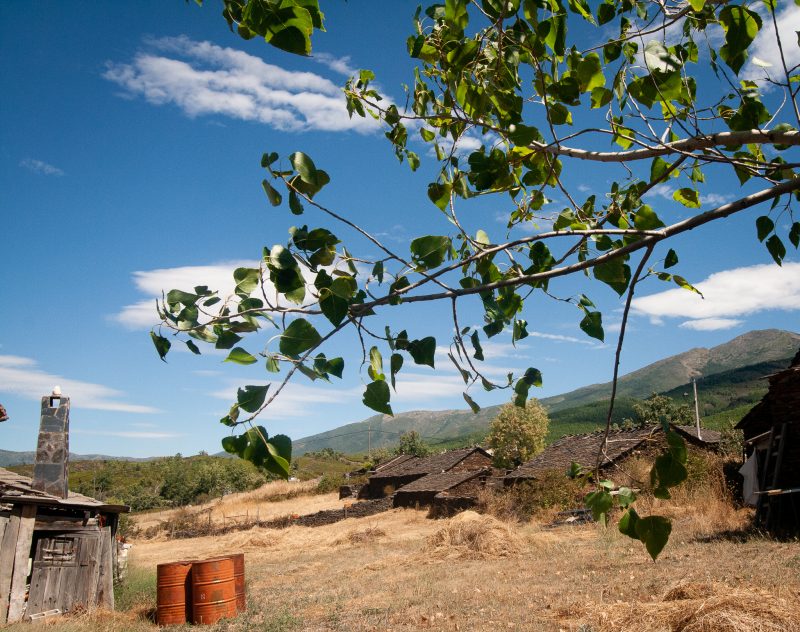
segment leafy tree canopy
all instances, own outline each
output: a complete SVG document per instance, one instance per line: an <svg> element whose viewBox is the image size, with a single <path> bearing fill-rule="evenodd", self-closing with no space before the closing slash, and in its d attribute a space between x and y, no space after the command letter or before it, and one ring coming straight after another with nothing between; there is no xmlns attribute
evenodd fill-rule
<svg viewBox="0 0 800 632"><path fill-rule="evenodd" d="M530 398L523 409L513 403L506 404L501 408L497 417L491 422L487 442L493 450L493 461L495 466L501 468L513 468L529 460L544 449L549 423L549 419L546 409L534 398Z"/></svg>
<svg viewBox="0 0 800 632"><path fill-rule="evenodd" d="M397 455L412 455L422 457L429 455L432 449L426 444L417 431L409 431L401 435L397 446L394 452Z"/></svg>
<svg viewBox="0 0 800 632"><path fill-rule="evenodd" d="M649 277L696 292L672 245L674 237L754 207L759 209L753 232L778 265L800 241L800 225L795 216L800 187L797 171L800 72L787 64L783 50L798 43L779 39L774 0L757 3L728 0L603 0L448 0L414 12L406 49L416 65L401 103L392 103L375 89L375 73L363 69L343 87L349 115L378 120L397 158L416 171L422 160L410 140L425 144L438 165L436 178L425 184L432 211L445 219L441 233L415 236L404 250L391 246L324 203L324 189L331 184L322 155L263 153L263 186L269 205L287 209L299 219L287 238L264 248L259 266L235 270L236 295L223 298L207 286L171 290L158 307L163 326L151 336L162 360L176 340L200 354L200 344L226 350L229 363L263 364L277 379L269 386L243 386L223 424L250 428L227 439L223 447L272 471L288 474L291 444L285 436L270 437L255 421L299 372L310 380L342 378L344 358L326 356L324 343L347 328L355 330L363 346L364 405L379 413L392 414L391 395L398 373L409 363L432 366L438 341L419 324L412 331L376 326L380 314L398 305L439 301L453 320L449 359L465 380L464 400L476 411L475 390L508 389L515 404L523 408L531 388L543 382L535 366L499 381L481 371L482 342L507 331L515 344L529 335L526 305L551 299L574 305L577 325L589 337L604 340L603 316L589 295L597 283L610 287L623 298L623 320L617 343L616 377L629 308L637 284ZM281 50L308 55L314 32L325 27L317 0L224 0L224 18L244 39L257 35ZM670 534L667 519L625 512L623 532L642 540L655 558ZM765 65L753 55L753 43L760 32L771 31L781 61L761 77L741 72L748 61ZM468 212L477 199L492 198L504 212L509 235L493 235ZM681 439L676 437L655 476L663 495L681 480ZM702 192L733 178L742 186L738 199L701 212ZM585 169L603 170L608 189L588 193L573 185ZM657 208L657 185L673 182L673 199L685 209L680 217ZM563 296L550 287L551 278L585 276L585 291ZM463 302L476 301L483 311L483 325L476 327L458 321ZM612 484L588 500L602 517L616 498ZM557 196L568 201L558 213L545 212L545 203ZM533 234L520 234L512 229L532 222L539 227ZM358 251L351 243L367 244L372 257Z"/></svg>
<svg viewBox="0 0 800 632"><path fill-rule="evenodd" d="M636 417L633 421L635 425L642 426L654 424L661 424L692 425L695 421L694 415L688 405L676 405L670 397L654 394L646 400L635 403L633 407Z"/></svg>

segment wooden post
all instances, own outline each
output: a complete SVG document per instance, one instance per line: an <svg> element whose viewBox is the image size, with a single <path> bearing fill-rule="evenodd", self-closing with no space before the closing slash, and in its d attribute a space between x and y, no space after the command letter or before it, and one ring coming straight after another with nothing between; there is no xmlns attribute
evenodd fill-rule
<svg viewBox="0 0 800 632"><path fill-rule="evenodd" d="M112 550L115 545L112 534L112 530L110 526L105 526L102 531L102 539L100 548L99 563L99 573L96 591L97 597L96 603L98 607L110 610L114 610L113 573L113 559Z"/></svg>
<svg viewBox="0 0 800 632"><path fill-rule="evenodd" d="M36 512L36 505L18 506L13 507L11 516L4 531L2 543L0 547L0 624L13 623L21 619L25 603L25 592L28 569L28 562L30 555Z"/></svg>

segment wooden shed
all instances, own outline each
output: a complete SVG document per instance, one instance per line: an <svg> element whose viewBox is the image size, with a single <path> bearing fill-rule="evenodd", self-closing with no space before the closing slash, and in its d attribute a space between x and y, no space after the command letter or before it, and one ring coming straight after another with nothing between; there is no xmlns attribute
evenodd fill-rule
<svg viewBox="0 0 800 632"><path fill-rule="evenodd" d="M454 471L459 472L476 471L491 466L492 457L487 451L479 447L474 447L446 452L421 458L417 457L412 458L390 467L380 469L370 476L368 484L368 497L373 498L380 498L386 495L388 490L396 491L404 486L428 475Z"/></svg>
<svg viewBox="0 0 800 632"><path fill-rule="evenodd" d="M529 480L534 480L553 470L566 473L573 462L586 468L593 469L605 435L605 431L598 431L593 433L569 435L560 438L531 460L521 465L506 476L504 481L506 486ZM637 428L613 430L609 432L600 468L603 470L624 459L639 453L656 449L664 443L662 427L658 424ZM672 429L685 438L688 444L708 450L718 450L721 433L712 430L702 429L699 439L695 427L673 425Z"/></svg>
<svg viewBox="0 0 800 632"><path fill-rule="evenodd" d="M743 431L746 463L742 469L745 476L745 490L749 488L756 499L756 524L777 536L792 536L800 533L800 351L799 351L788 368L768 377L770 389L763 398L735 427ZM753 481L747 481L749 474Z"/></svg>
<svg viewBox="0 0 800 632"><path fill-rule="evenodd" d="M115 539L120 513L130 511L126 506L108 504L67 490L68 466L69 398L45 396L42 400L42 414L33 479L0 468L0 624L39 619L50 614L66 613L77 608L114 608L113 580L116 552Z"/></svg>

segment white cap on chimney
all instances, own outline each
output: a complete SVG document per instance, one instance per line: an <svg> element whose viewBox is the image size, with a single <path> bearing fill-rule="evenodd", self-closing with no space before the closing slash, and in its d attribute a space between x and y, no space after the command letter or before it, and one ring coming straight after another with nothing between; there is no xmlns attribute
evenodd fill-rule
<svg viewBox="0 0 800 632"><path fill-rule="evenodd" d="M60 397L62 393L60 385L55 385L52 392L52 396L55 397Z"/></svg>

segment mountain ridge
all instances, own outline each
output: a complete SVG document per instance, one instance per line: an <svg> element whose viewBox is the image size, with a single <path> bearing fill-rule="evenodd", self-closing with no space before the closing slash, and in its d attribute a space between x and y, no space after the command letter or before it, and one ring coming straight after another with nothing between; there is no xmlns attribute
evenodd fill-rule
<svg viewBox="0 0 800 632"><path fill-rule="evenodd" d="M781 361L794 355L800 345L800 334L776 329L749 331L726 342L709 348L698 347L664 358L626 374L618 380L617 397L643 399L654 393L660 393L682 388L694 378L701 378L762 363ZM445 443L486 430L491 419L496 416L499 405L484 407L475 415L469 410L454 409L434 411L417 410L398 413L392 418L386 415L377 415L324 432L295 440L292 447L296 455L329 447L338 451L352 453L393 445L401 433L414 430L430 442ZM609 399L611 386L609 382L585 386L566 393L541 399L551 415L582 407ZM615 416L615 423L623 420Z"/></svg>

